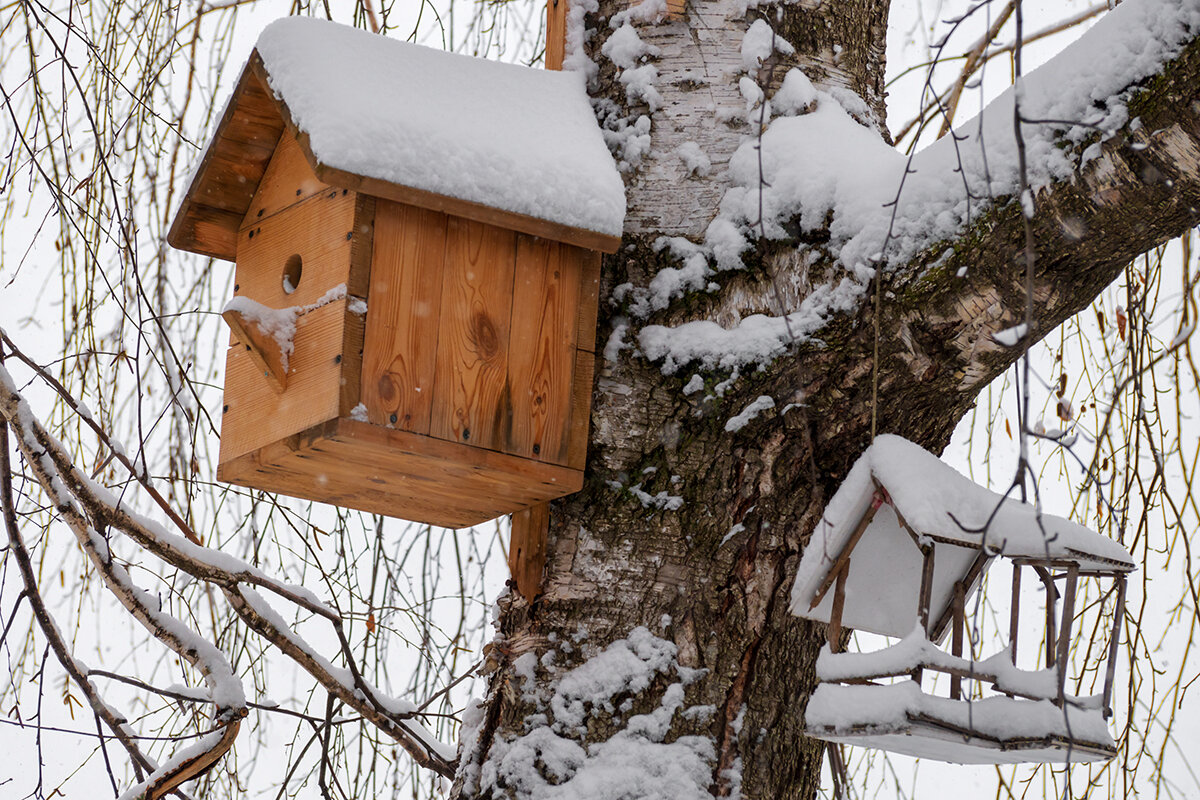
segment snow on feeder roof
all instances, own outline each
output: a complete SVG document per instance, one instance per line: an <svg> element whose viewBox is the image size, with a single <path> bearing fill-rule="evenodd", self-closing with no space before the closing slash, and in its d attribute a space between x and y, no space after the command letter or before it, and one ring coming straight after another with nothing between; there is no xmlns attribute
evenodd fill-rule
<svg viewBox="0 0 1200 800"><path fill-rule="evenodd" d="M973 482L919 446L895 435L882 435L861 455L828 505L802 557L792 592L792 613L815 620L830 622L834 596L831 586L851 557L855 566L847 571L841 625L900 638L911 632L923 570L922 543L932 547L935 554L929 601L930 636L937 641L949 627L954 584L962 580L970 593L976 588L988 561L997 555L1023 563L1045 566L1076 566L1085 572L1122 573L1136 569L1133 559L1119 543L1066 519L1036 511L1032 506L1005 498Z"/></svg>
<svg viewBox="0 0 1200 800"><path fill-rule="evenodd" d="M270 24L262 33L193 179L168 238L174 247L230 260L235 258L237 231L262 178L275 144L284 128L297 138L316 177L325 183L601 251L614 252L620 241L625 211L624 185L605 144L579 74L545 71L440 51L326 21L291 16Z"/></svg>

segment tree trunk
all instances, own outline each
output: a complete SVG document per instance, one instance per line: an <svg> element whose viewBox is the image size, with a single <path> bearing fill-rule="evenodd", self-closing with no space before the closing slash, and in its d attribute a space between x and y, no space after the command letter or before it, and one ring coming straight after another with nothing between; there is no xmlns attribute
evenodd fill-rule
<svg viewBox="0 0 1200 800"><path fill-rule="evenodd" d="M654 47L659 102L627 91L603 46L623 25L628 2L613 0L586 14L587 54L600 66L593 85L609 130L628 130L642 113L652 119L650 156L628 159L628 214L623 251L605 259L597 366L586 486L552 507L547 564L540 593L530 602L513 591L500 600L489 697L468 726L456 792L460 796L553 796L556 784L592 785L595 796L813 798L819 784L823 744L803 736L804 712L825 630L788 613L789 595L799 556L833 491L871 438L874 319L870 303L829 323L820 345L798 344L768 369L743 375L685 370L670 376L623 344L623 284L646 287L661 268L680 265L654 243L662 235L702 241L727 187L723 167L757 122L738 86L740 77L776 87L790 66L800 66L820 90L851 89L867 103L864 123L882 126L886 0L804 1L740 12L746 0L696 0L683 15L654 24L632 21L643 42ZM896 432L937 453L979 391L1020 353L991 344L990 334L1018 321L1024 311L1023 272L1010 266L1023 244L1020 209L999 204L970 230L947 262L944 243L891 274L880 313L879 432ZM1132 257L1189 225L1200 198L1196 163L1180 163L1170 150L1130 150L1112 141L1078 184L1059 187L1039 198L1036 308L1039 338L1092 299ZM759 241L745 271L722 279L720 291L658 311L658 323L791 311L803 297L807 283L797 279L796 241ZM1200 154L1195 118L1175 119L1178 96L1198 85L1194 44L1171 79L1141 99L1146 130L1172 130ZM748 73L741 55L744 33L760 17L795 49ZM726 422L764 394L775 408L729 432ZM959 263L975 266L968 280L930 282L922 269L937 258L939 274L954 275ZM694 141L712 162L709 170L692 171L677 150ZM1060 235L1064 218L1084 220L1089 234L1069 242ZM1127 231L1128 214L1153 206L1157 223ZM1151 162L1163 180L1141 180ZM832 261L807 264L810 275L830 267ZM650 790L655 780L667 782L671 792ZM1106 204L1116 191L1127 202Z"/></svg>

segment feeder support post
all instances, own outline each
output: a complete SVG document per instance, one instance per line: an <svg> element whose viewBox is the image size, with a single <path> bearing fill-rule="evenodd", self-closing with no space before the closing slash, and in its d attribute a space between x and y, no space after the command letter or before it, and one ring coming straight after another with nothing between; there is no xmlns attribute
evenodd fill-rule
<svg viewBox="0 0 1200 800"><path fill-rule="evenodd" d="M1058 640L1057 668L1058 672L1058 698L1060 705L1063 701L1069 658L1069 651L1079 569L1078 564L1070 564L1067 572L1065 594L1062 612L1062 618Z"/></svg>
<svg viewBox="0 0 1200 800"><path fill-rule="evenodd" d="M1116 578L1116 587L1117 593L1112 632L1111 633L1103 696L1104 713L1106 718L1112 715L1111 700L1115 676L1115 670L1119 646L1121 625L1124 615L1126 580L1126 574L1118 574Z"/></svg>

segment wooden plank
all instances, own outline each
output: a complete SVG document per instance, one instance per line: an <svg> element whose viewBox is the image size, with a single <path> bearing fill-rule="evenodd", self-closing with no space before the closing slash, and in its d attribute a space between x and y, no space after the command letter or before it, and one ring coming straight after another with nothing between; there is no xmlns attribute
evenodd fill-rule
<svg viewBox="0 0 1200 800"><path fill-rule="evenodd" d="M568 7L568 0L547 0L547 7L546 38L544 63L547 70L561 70L565 56L566 36L566 23Z"/></svg>
<svg viewBox="0 0 1200 800"><path fill-rule="evenodd" d="M313 304L334 287L350 282L352 252L356 237L364 236L356 227L357 197L339 190L331 190L301 202L287 210L238 232L238 261L235 294L247 296L273 309ZM282 280L285 267L292 256L299 256L302 263L302 277L292 293L285 292Z"/></svg>
<svg viewBox="0 0 1200 800"><path fill-rule="evenodd" d="M540 503L512 514L510 525L509 567L511 578L518 591L528 602L532 602L539 591L547 556L547 543L550 515L549 503Z"/></svg>
<svg viewBox="0 0 1200 800"><path fill-rule="evenodd" d="M510 421L511 403L507 383L510 326L516 243L514 232L473 221L451 217L448 221L446 253L443 270L442 309L439 321L433 404L430 423L431 436L495 450L503 449Z"/></svg>
<svg viewBox="0 0 1200 800"><path fill-rule="evenodd" d="M952 602L954 619L952 631L952 655L962 658L963 649L963 637L965 625L965 593L963 581L956 581L953 588L953 598ZM962 677L954 674L951 679L950 694L951 699L960 699L962 694Z"/></svg>
<svg viewBox="0 0 1200 800"><path fill-rule="evenodd" d="M377 203L371 274L371 294L363 358L362 399L371 423L422 433L429 433L437 350L448 218L444 214L382 200Z"/></svg>
<svg viewBox="0 0 1200 800"><path fill-rule="evenodd" d="M572 244L591 250L612 253L620 247L621 237L566 225L461 199L355 174L316 162L313 167L317 178L329 184L402 203L409 204L513 231ZM305 137L298 137L303 145Z"/></svg>
<svg viewBox="0 0 1200 800"><path fill-rule="evenodd" d="M241 218L239 214L198 204L186 200L168 236L168 242L176 249L234 262L237 246L237 229Z"/></svg>
<svg viewBox="0 0 1200 800"><path fill-rule="evenodd" d="M830 648L833 653L840 652L840 642L845 596L845 589L851 560L847 559L839 570L835 583L834 594L831 609L830 618L827 628L827 636Z"/></svg>
<svg viewBox="0 0 1200 800"><path fill-rule="evenodd" d="M576 354L573 384L567 460L567 466L581 471L585 468L590 435L590 417L594 375L594 367L596 356L592 353L578 348Z"/></svg>
<svg viewBox="0 0 1200 800"><path fill-rule="evenodd" d="M245 317L240 311L230 309L223 312L222 317L229 326L235 338L262 373L264 378L275 391L281 393L286 390L287 374L280 344L274 335L263 330L258 322Z"/></svg>
<svg viewBox="0 0 1200 800"><path fill-rule="evenodd" d="M354 200L354 215L351 229L349 269L346 280L348 293L361 298L369 298L374 242L375 223L377 199L367 195L357 194Z"/></svg>
<svg viewBox="0 0 1200 800"><path fill-rule="evenodd" d="M1069 664L1069 652L1079 570L1077 565L1071 565L1068 569L1064 597L1056 663L1058 671L1058 691L1059 699L1063 699Z"/></svg>
<svg viewBox="0 0 1200 800"><path fill-rule="evenodd" d="M220 481L309 500L451 528L466 527L489 519L490 510L463 508L462 498L451 498L408 485L397 475L385 480L375 481L361 475L351 482L336 472L337 466L345 464L345 459L316 449L296 450L287 446L285 440L246 454L219 466L217 476Z"/></svg>
<svg viewBox="0 0 1200 800"><path fill-rule="evenodd" d="M933 545L929 545L922 550L923 555L922 570L918 599L918 611L920 623L927 636L930 632L930 608L935 566L935 556L936 550Z"/></svg>
<svg viewBox="0 0 1200 800"><path fill-rule="evenodd" d="M516 240L516 260L508 354L508 383L511 401L511 423L503 450L520 456L562 464L568 463L569 433L571 420L578 325L577 310L582 265L569 251L578 249L547 240L521 235Z"/></svg>
<svg viewBox="0 0 1200 800"><path fill-rule="evenodd" d="M1114 683L1116 665L1119 648L1120 635L1125 609L1126 577L1122 574L1115 578L1117 593L1113 624L1110 640L1105 676L1103 695L1103 704L1106 718L1112 714L1111 700Z"/></svg>
<svg viewBox="0 0 1200 800"><path fill-rule="evenodd" d="M403 431L385 428L342 418L329 438L352 444L375 458L388 461L390 468L407 461L418 464L417 471L421 474L437 473L447 480L462 480L469 476L478 480L481 487L493 486L499 493L521 501L501 513L510 513L533 502L555 499L582 489L583 471Z"/></svg>
<svg viewBox="0 0 1200 800"><path fill-rule="evenodd" d="M1046 631L1045 668L1055 667L1056 646L1055 625L1055 607L1057 600L1057 591L1050 573L1043 567L1035 566L1034 570L1043 583L1046 593L1045 616Z"/></svg>
<svg viewBox="0 0 1200 800"><path fill-rule="evenodd" d="M472 525L577 491L582 485L582 473L559 466L342 418L328 421L233 459L223 459L217 473L220 480L401 518L450 527Z"/></svg>
<svg viewBox="0 0 1200 800"><path fill-rule="evenodd" d="M1009 639L1011 662L1015 667L1017 658L1017 648L1019 637L1019 613L1021 582L1021 565L1014 563L1012 579Z"/></svg>
<svg viewBox="0 0 1200 800"><path fill-rule="evenodd" d="M267 92L260 76L261 66L257 54L253 53L243 69L236 88L196 169L183 201L167 235L168 242L175 248L232 261L236 255L236 232L273 153L274 147L285 127L285 122L273 97ZM236 191L238 200L232 201L224 195L226 190ZM226 215L215 215L213 210L231 212Z"/></svg>
<svg viewBox="0 0 1200 800"><path fill-rule="evenodd" d="M289 207L330 187L316 178L297 140L289 133L285 132L281 137L265 170L243 220L242 227L255 224Z"/></svg>
<svg viewBox="0 0 1200 800"><path fill-rule="evenodd" d="M596 352L597 324L602 257L599 252L585 250L581 248L574 248L573 254L579 258L582 274L579 289L578 315L579 325L577 336L578 347L589 352Z"/></svg>
<svg viewBox="0 0 1200 800"><path fill-rule="evenodd" d="M219 463L223 463L317 424L338 417L341 387L343 334L346 312L346 300L339 300L300 317L297 322L287 390L279 394L263 379L259 369L242 346L230 347L226 363L224 411L222 422Z"/></svg>
<svg viewBox="0 0 1200 800"><path fill-rule="evenodd" d="M361 394L362 380L361 381L366 321L366 314L358 313L350 309L360 307L361 298L352 298L348 300L343 332L341 372L339 398L339 416L350 416L362 400Z"/></svg>
<svg viewBox="0 0 1200 800"><path fill-rule="evenodd" d="M830 568L810 603L809 610L814 609L823 599L844 565L848 563L853 550L869 526L875 515L884 502L882 492L877 488L873 496L869 507L860 519L849 539Z"/></svg>

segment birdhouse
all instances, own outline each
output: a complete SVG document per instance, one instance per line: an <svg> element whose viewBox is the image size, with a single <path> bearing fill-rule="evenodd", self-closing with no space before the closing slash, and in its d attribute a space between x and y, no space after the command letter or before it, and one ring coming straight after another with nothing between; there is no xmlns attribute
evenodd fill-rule
<svg viewBox="0 0 1200 800"><path fill-rule="evenodd" d="M1046 514L978 486L915 444L894 436L880 436L858 460L827 507L803 555L792 591L792 613L827 624L829 645L817 661L819 685L804 713L807 734L816 738L957 763L1071 762L1105 760L1116 753L1107 727L1127 575L1136 565L1122 545L1068 520ZM1114 614L1102 696L1076 697L1066 693L1075 606L1081 579L1107 581ZM962 655L968 602L979 589L990 562L999 556L1013 566L1008 646L983 661ZM1043 668L1026 669L1016 666L1022 574L1032 572L1045 587ZM870 653L838 653L843 626L898 638L900 642ZM948 697L924 690L923 677L934 672L948 675ZM950 653L937 645L950 633ZM976 693L964 692L964 681L975 683Z"/></svg>
<svg viewBox="0 0 1200 800"><path fill-rule="evenodd" d="M450 54L322 21L289 17L265 28L209 143L169 233L176 248L236 262L233 296L222 313L232 329L226 361L218 478L226 482L449 527L467 526L580 490L588 436L601 253L618 248L624 218L624 186L605 145L580 77Z"/></svg>

